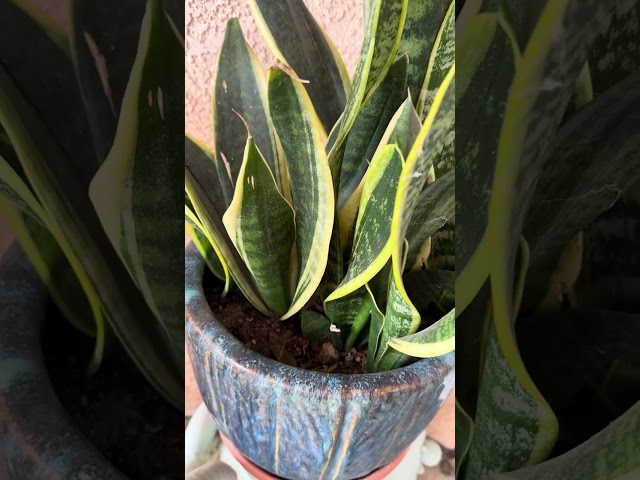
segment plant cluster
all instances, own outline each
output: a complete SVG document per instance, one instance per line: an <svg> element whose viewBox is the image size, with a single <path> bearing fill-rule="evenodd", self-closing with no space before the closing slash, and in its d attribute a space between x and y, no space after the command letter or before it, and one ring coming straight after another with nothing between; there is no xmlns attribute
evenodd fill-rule
<svg viewBox="0 0 640 480"><path fill-rule="evenodd" d="M637 353L632 341L638 328L638 183L640 179L640 36L640 1L466 1L457 19L457 49L460 58L456 94L456 150L458 178L456 201L456 306L458 317L457 363L464 373L456 378L456 465L458 478L578 479L637 477L640 413Z"/></svg>
<svg viewBox="0 0 640 480"><path fill-rule="evenodd" d="M0 1L0 17L3 25L0 37L0 209L64 316L81 330L97 339L91 367L96 369L115 336L148 380L175 406L183 405L183 264L181 256L183 237L182 212L182 135L184 86L183 9L174 1L78 0L63 3L70 8L71 23L63 28L42 15L27 0Z"/></svg>
<svg viewBox="0 0 640 480"><path fill-rule="evenodd" d="M259 311L285 320L299 313L303 334L312 339L328 338L340 350L368 343L367 371L389 370L405 363L412 356L424 357L441 355L454 349L452 235L455 183L453 138L455 85L454 2L445 1L422 2L403 0L365 1L365 36L353 80L349 80L338 52L301 0L285 2L249 0L253 14L279 64L265 73L245 40L237 19L229 20L215 70L213 93L214 151L187 137L185 215L192 237L214 273L225 283L225 293L233 283ZM428 307L437 312L437 321L420 330L426 312Z"/></svg>

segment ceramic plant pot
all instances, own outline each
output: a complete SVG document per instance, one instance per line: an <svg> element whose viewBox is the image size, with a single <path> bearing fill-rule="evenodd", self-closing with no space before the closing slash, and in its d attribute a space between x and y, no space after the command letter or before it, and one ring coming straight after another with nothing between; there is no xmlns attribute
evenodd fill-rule
<svg viewBox="0 0 640 480"><path fill-rule="evenodd" d="M264 471L254 464L241 454L239 450L225 437L221 436L222 440L232 455L238 462L251 476L257 480L278 480L278 478ZM376 470L372 473L361 479L362 480L383 480L397 467L404 458L408 452L409 448L407 448L390 463Z"/></svg>
<svg viewBox="0 0 640 480"><path fill-rule="evenodd" d="M0 464L4 458L6 473L0 468L0 477L8 476L9 480L48 480L54 478L69 480L122 480L126 478L101 455L74 427L55 394L48 377L41 350L40 342L45 316L48 294L35 271L18 245L14 243L0 260Z"/></svg>
<svg viewBox="0 0 640 480"><path fill-rule="evenodd" d="M303 370L286 365L253 352L228 332L212 313L204 296L202 285L205 264L195 247L191 243L186 250L186 340L197 383L207 407L216 421L221 433L250 461L274 476L290 480L348 480L362 478L395 460L426 427L454 387L455 366L453 353L436 358L422 360L394 371L361 375L328 374Z"/></svg>

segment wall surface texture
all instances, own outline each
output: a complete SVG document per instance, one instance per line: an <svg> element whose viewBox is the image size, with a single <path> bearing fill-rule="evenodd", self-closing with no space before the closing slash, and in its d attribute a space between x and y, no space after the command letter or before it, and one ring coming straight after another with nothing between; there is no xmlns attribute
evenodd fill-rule
<svg viewBox="0 0 640 480"><path fill-rule="evenodd" d="M252 46L264 68L268 68L274 63L274 59L259 32L257 26L253 20L247 0L186 0L186 22L185 97L185 131L211 148L213 141L211 103L211 86L217 54L224 36L224 32L227 21L234 17L238 17L248 42ZM363 33L363 11L362 0L305 0L306 5L328 34L343 58L349 73L353 74L361 46Z"/></svg>

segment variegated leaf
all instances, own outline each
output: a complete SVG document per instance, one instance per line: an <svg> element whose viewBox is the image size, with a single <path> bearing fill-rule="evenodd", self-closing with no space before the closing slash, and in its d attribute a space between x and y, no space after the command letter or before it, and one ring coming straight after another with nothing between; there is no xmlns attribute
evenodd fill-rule
<svg viewBox="0 0 640 480"><path fill-rule="evenodd" d="M295 237L294 210L279 192L273 176L266 162L257 148L251 137L249 137L232 202L223 217L223 222L231 239L254 278L262 297L273 312L280 316L288 311L291 300L291 288L289 284L290 259Z"/></svg>
<svg viewBox="0 0 640 480"><path fill-rule="evenodd" d="M448 353L455 350L455 308L428 327L414 334L400 338L392 339L388 342L389 346L400 352L413 357L424 358L434 357Z"/></svg>
<svg viewBox="0 0 640 480"><path fill-rule="evenodd" d="M295 292L289 309L282 318L287 318L299 311L313 296L322 279L328 259L332 228L334 223L335 199L331 175L324 147L322 125L314 110L310 99L303 86L282 70L272 69L269 76L268 98L273 122L287 160L287 168L291 184L291 194L295 216L297 264Z"/></svg>
<svg viewBox="0 0 640 480"><path fill-rule="evenodd" d="M388 125L407 96L407 75L408 59L405 54L394 62L386 76L384 81L376 91L369 102L362 109L358 115L349 133L346 143L340 178L340 185L338 193L338 207L340 211L360 184L370 163L373 158ZM331 134L336 135L337 129Z"/></svg>
<svg viewBox="0 0 640 480"><path fill-rule="evenodd" d="M377 359L381 344L381 335L385 327L385 316L379 308L372 292L368 285L365 287L370 299L371 308L370 312L371 316L369 334L369 338L367 352L367 360L366 365L367 373L372 373L377 371L376 366L376 359Z"/></svg>
<svg viewBox="0 0 640 480"><path fill-rule="evenodd" d="M406 266L411 267L415 265L417 261L422 261L419 257L421 247L424 243L452 218L455 212L455 170L450 170L449 172L424 188L421 192L410 223L407 230L406 237L409 244L409 249Z"/></svg>
<svg viewBox="0 0 640 480"><path fill-rule="evenodd" d="M214 275L225 282L225 286L222 294L225 296L229 288L230 276L226 263L219 253L216 247L212 245L207 236L204 227L193 210L190 200L189 205L185 205L185 227L186 231L207 265Z"/></svg>
<svg viewBox="0 0 640 480"><path fill-rule="evenodd" d="M593 222L596 217L613 206L625 190L640 180L640 137L636 133L640 124L640 73L634 73L584 107L562 126L551 147L551 152L537 186L525 225L524 234L531 246L531 267L528 274L525 307L535 307L549 288L556 288L548 284L556 268L564 248L575 235Z"/></svg>
<svg viewBox="0 0 640 480"><path fill-rule="evenodd" d="M396 338L406 337L416 332L419 327L421 318L419 313L408 298L401 278L400 282L396 282L396 277L392 273L389 283L383 327L379 337L379 344L375 360L374 371L387 371L401 366L408 361L409 357L402 353L389 347L389 341Z"/></svg>
<svg viewBox="0 0 640 480"><path fill-rule="evenodd" d="M124 97L114 143L106 159L90 185L89 195L106 233L154 314L172 338L176 357L183 357L184 327L182 321L183 295L180 291L184 267L180 256L166 254L182 246L184 234L182 222L167 220L182 218L183 188L181 178L184 141L175 135L183 123L184 113L183 93L184 89L184 77L180 70L184 61L184 50L181 40L156 0L149 1L141 29L138 51Z"/></svg>
<svg viewBox="0 0 640 480"><path fill-rule="evenodd" d="M82 100L86 110L93 139L97 158L99 165L105 160L114 141L120 110L135 59L141 25L145 12L145 2L124 0L73 0L72 5L72 28L70 39L74 65Z"/></svg>
<svg viewBox="0 0 640 480"><path fill-rule="evenodd" d="M400 40L406 17L408 0L375 0L371 6L371 19L366 29L363 45L353 78L352 88L349 94L346 107L340 119L336 141L329 155L329 161L334 181L334 188L338 187L346 139L362 106L366 104L383 81L395 57Z"/></svg>
<svg viewBox="0 0 640 480"><path fill-rule="evenodd" d="M54 82L63 81L59 97L61 108L50 98L23 97L24 90L18 90L4 69L0 66L0 119L19 157L29 183L51 220L47 226L67 258L89 300L94 315L101 323L104 315L135 363L155 387L173 403L180 407L183 403L183 370L177 366L184 353L178 353L165 328L157 321L113 249L87 197L88 179L97 166L93 161L95 155L91 148L86 153L82 147L83 142L90 142L90 136L84 129L80 136L74 126L79 122L86 127L88 123L81 113L73 112L73 106L81 101L77 90L70 94L74 98L64 104L62 91L73 83L60 76ZM33 76L34 64L39 68L56 58L50 48L51 58L41 52L13 63L14 67L22 63L27 71L31 67L33 79L24 82L18 77L22 88L35 82L47 82L47 72ZM65 123L55 116L63 112L74 117ZM58 108L59 112L52 117L45 115L49 107ZM65 69L63 59L50 72L58 72ZM24 44L29 47L37 44L35 36ZM48 84L41 92L50 92L52 85ZM48 35L42 31L38 40ZM64 133L75 138L72 142ZM178 215L175 223L182 224ZM59 128L64 134L55 134ZM32 108L37 100L38 109ZM51 124L54 131L47 130ZM74 145L69 150L65 145Z"/></svg>
<svg viewBox="0 0 640 480"><path fill-rule="evenodd" d="M413 214L434 159L443 149L447 133L454 120L455 66L453 66L438 92L428 116L407 158L401 175L395 202L391 230L392 278L390 283L386 317L386 324L391 326L383 331L381 345L385 345L389 339L406 336L416 332L421 317L406 293L402 280L402 275L406 262L408 247L404 248L405 239ZM389 352L386 359L377 360L376 369L389 369L405 360L395 352Z"/></svg>
<svg viewBox="0 0 640 480"><path fill-rule="evenodd" d="M409 59L408 84L409 91L414 103L417 107L433 47L450 5L454 3L447 0L409 0L406 21L403 29L401 41L398 48L399 53L407 52Z"/></svg>
<svg viewBox="0 0 640 480"><path fill-rule="evenodd" d="M456 110L466 113L457 117L455 125L455 151L457 176L455 248L456 294L456 305L459 315L464 311L486 280L489 272L486 235L488 205L496 160L496 152L506 100L515 71L517 46L507 34L495 13L485 13L469 17L456 38L461 57L458 63L461 70L456 77Z"/></svg>
<svg viewBox="0 0 640 480"><path fill-rule="evenodd" d="M194 210L211 245L219 251L219 256L223 258L231 276L243 294L258 310L267 315L270 311L260 294L253 278L228 235L222 220L223 214L213 202L211 189L204 186L201 181L192 171L193 166L186 165L185 170L185 182L186 190ZM197 161L197 157L193 157L192 162Z"/></svg>
<svg viewBox="0 0 640 480"><path fill-rule="evenodd" d="M99 164L91 140L88 118L83 105L70 54L68 36L63 30L36 10L27 0L0 1L0 15L3 25L0 37L0 65L20 88L21 92L50 130L51 134L74 165L74 180L87 187Z"/></svg>
<svg viewBox="0 0 640 480"><path fill-rule="evenodd" d="M402 154L403 158L408 155L420 131L422 125L410 99L407 99L402 103L389 122L374 151L372 158L378 155L388 144L395 144L399 149ZM352 239L348 237L352 232L355 233L355 226L365 181L364 176L358 185L339 212L339 223L341 244L346 247Z"/></svg>
<svg viewBox="0 0 640 480"><path fill-rule="evenodd" d="M350 87L350 80L342 59L331 40L306 7L303 0L288 0L277 2L266 0L248 0L260 30L275 56L294 71L297 76L307 82L305 86L317 113L323 124L326 132L330 131L343 111L346 104L346 100Z"/></svg>
<svg viewBox="0 0 640 480"><path fill-rule="evenodd" d="M633 0L618 0L614 5L610 21L599 32L589 53L589 64L594 93L596 96L601 94L640 68L640 43L638 39L640 35L640 2Z"/></svg>
<svg viewBox="0 0 640 480"><path fill-rule="evenodd" d="M226 26L225 34L216 64L212 96L215 151L215 160L223 193L227 207L231 202L238 173L242 164L248 128L258 148L262 153L275 177L281 192L286 195L283 189L286 183L283 163L269 115L266 78L257 58L245 39L238 19L231 19Z"/></svg>
<svg viewBox="0 0 640 480"><path fill-rule="evenodd" d="M360 201L358 218L356 224L353 249L347 274L333 293L325 300L325 304L354 292L366 284L384 267L391 255L391 222L394 209L394 201L404 163L402 155L398 147L392 144L383 147L374 158L364 180L364 185Z"/></svg>
<svg viewBox="0 0 640 480"><path fill-rule="evenodd" d="M640 401L628 409L625 413L587 441L567 452L542 464L507 473L489 475L487 480L558 480L573 479L614 480L630 480L636 478L640 475L640 458L636 453L640 448Z"/></svg>
<svg viewBox="0 0 640 480"><path fill-rule="evenodd" d="M437 92L455 61L455 1L452 1L449 5L444 18L441 24L431 51L421 89L416 104L418 113L422 119L426 118L433 104Z"/></svg>

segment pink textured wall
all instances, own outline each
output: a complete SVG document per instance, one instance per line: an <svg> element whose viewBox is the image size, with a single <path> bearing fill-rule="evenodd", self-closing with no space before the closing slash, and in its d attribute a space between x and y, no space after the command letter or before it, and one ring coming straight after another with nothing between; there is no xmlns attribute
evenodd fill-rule
<svg viewBox="0 0 640 480"><path fill-rule="evenodd" d="M228 19L238 17L248 42L252 46L265 69L273 65L274 59L259 32L257 26L253 20L247 0L186 0L186 21L185 95L185 131L210 147L212 143L211 85L214 65ZM362 24L363 0L305 0L306 5L328 34L341 54L349 72L352 76L360 50L363 32Z"/></svg>

